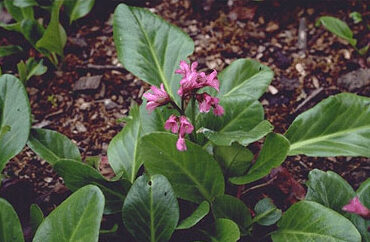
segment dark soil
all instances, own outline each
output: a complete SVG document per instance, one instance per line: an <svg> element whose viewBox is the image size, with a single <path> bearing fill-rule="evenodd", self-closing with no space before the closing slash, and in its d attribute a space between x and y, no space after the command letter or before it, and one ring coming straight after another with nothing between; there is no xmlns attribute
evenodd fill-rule
<svg viewBox="0 0 370 242"><path fill-rule="evenodd" d="M360 68L369 68L370 58L361 56L349 45L321 27L317 29L314 25L318 17L325 15L335 16L347 22L353 31L361 47L369 43L370 35L366 27L369 17L366 1L298 1L280 0L259 2L255 1L211 1L167 0L147 2L130 1L148 8L168 21L182 28L195 41L195 51L189 60L198 62L202 71L213 69L220 71L238 58L253 58L270 67L274 71L275 76L269 89L260 100L264 106L267 118L275 127L275 132L284 133L296 116L332 94L349 91L364 96L370 96L370 85L353 90L349 90L338 85L337 80L342 75ZM122 68L118 61L112 34L112 14L119 1L97 1L93 11L86 17L76 22L67 30L68 40L65 50L65 58L60 70L54 70L50 65L48 73L40 77L34 77L26 84L30 99L34 126L57 130L72 139L78 146L84 158L91 156L105 156L110 141L124 126L116 120L127 116L131 103L136 102L141 103L141 95L148 86ZM45 161L41 160L29 149L25 148L23 152L10 161L3 172L10 187L18 182L29 184L30 195L23 201L37 202L47 214L68 195L62 181ZM311 169L333 170L342 176L355 188L370 175L370 159L341 157L331 158L317 158L302 156L288 157L283 165L296 180L302 184L306 181L308 173ZM16 63L21 59L25 60L30 56L40 57L18 34L0 30L0 45L18 44L26 47L26 52L21 55L0 58L0 64L4 73L16 73ZM97 90L73 91L73 87L80 77L102 75L101 82ZM306 48L298 47L298 32L299 26L305 20L307 43ZM252 200L270 193L268 187L242 195L243 200ZM349 15L353 11L358 11L363 15L364 21L355 25ZM250 186L269 181L265 179ZM2 194L7 193L4 185Z"/></svg>

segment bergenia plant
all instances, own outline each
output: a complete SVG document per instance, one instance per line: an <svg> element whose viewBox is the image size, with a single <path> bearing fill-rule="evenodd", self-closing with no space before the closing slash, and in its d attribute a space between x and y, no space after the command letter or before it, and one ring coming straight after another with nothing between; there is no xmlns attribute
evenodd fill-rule
<svg viewBox="0 0 370 242"><path fill-rule="evenodd" d="M50 163L69 189L75 193L45 219L33 206L36 219L34 241L98 241L102 214L120 214L122 221L113 236L122 241L177 241L193 239L207 241L254 241L253 229L257 226L277 225L263 235L275 241L369 241L367 229L368 221L361 217L365 207L369 208L369 180L365 181L356 192L338 174L314 170L310 173L306 198L296 203L283 213L269 198L262 199L253 207L248 208L241 197L245 187L269 174L272 169L281 165L288 156L303 155L319 157L338 156L359 156L370 157L370 98L344 93L329 97L298 116L284 134L273 133L273 127L264 117L263 106L258 100L263 94L273 78L273 73L268 67L249 59L236 60L219 73L213 71L208 74L196 71L197 63L188 64L185 60L194 52L194 43L185 33L147 10L120 4L114 14L114 39L119 59L126 69L152 86L144 95L143 106L133 105L124 128L110 142L107 152L108 161L116 176L110 179L104 177L96 167L84 162L77 146L62 134L46 129L30 129L30 113L28 101L23 85L17 78L7 75L0 77L0 117L0 169L20 151L28 139L27 145L41 157ZM0 223L0 231L11 231L13 238L22 238L15 214L6 202L0 200L0 211L7 210L12 223ZM250 145L256 142L263 142L261 150L250 149ZM355 197L359 198L362 205L349 203Z"/></svg>

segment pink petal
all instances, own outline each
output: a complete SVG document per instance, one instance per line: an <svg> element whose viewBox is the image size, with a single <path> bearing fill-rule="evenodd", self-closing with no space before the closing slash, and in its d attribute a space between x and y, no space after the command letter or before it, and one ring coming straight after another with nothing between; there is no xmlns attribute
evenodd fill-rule
<svg viewBox="0 0 370 242"><path fill-rule="evenodd" d="M190 134L194 129L193 125L191 124L185 116L180 116L180 128L179 130L180 136L184 136L186 134Z"/></svg>
<svg viewBox="0 0 370 242"><path fill-rule="evenodd" d="M360 201L358 197L357 196L353 198L347 205L343 206L342 210L351 213L358 214L358 215L366 217L369 216L370 212L370 210L363 205Z"/></svg>
<svg viewBox="0 0 370 242"><path fill-rule="evenodd" d="M179 126L177 120L178 119L175 115L171 115L165 123L166 124L164 126L166 130L171 130L172 133L177 133L179 129Z"/></svg>
<svg viewBox="0 0 370 242"><path fill-rule="evenodd" d="M214 108L213 111L214 115L218 116L222 116L224 114L224 110L223 107L217 104Z"/></svg>
<svg viewBox="0 0 370 242"><path fill-rule="evenodd" d="M191 65L191 72L196 72L196 69L198 65L198 62L193 62Z"/></svg>
<svg viewBox="0 0 370 242"><path fill-rule="evenodd" d="M159 104L155 102L149 101L146 106L146 109L151 112L157 107L159 106Z"/></svg>
<svg viewBox="0 0 370 242"><path fill-rule="evenodd" d="M179 137L176 143L176 146L179 151L183 151L187 150L186 144L185 143L185 139L183 137Z"/></svg>

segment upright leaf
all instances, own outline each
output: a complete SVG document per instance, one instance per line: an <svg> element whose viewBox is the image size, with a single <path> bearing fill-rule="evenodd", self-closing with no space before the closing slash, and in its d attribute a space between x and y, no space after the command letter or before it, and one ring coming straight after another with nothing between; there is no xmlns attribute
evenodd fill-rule
<svg viewBox="0 0 370 242"><path fill-rule="evenodd" d="M95 1L96 0L68 0L64 2L65 9L69 17L69 22L71 23L76 20L85 16L89 13L94 5Z"/></svg>
<svg viewBox="0 0 370 242"><path fill-rule="evenodd" d="M224 180L221 169L215 160L203 149L199 146L186 140L188 151L181 152L176 149L177 136L167 133L153 133L142 137L139 147L139 159L143 161L146 169L150 174L163 174L170 182L177 196L185 200L200 203L205 200L212 201L216 196L224 193Z"/></svg>
<svg viewBox="0 0 370 242"><path fill-rule="evenodd" d="M26 40L30 42L30 44L36 48L37 46L37 41L41 39L44 34L45 30L43 26L39 24L37 20L31 19L23 19L20 23L19 29L15 29L19 32L22 33Z"/></svg>
<svg viewBox="0 0 370 242"><path fill-rule="evenodd" d="M41 39L37 41L36 46L38 48L44 49L50 52L54 52L58 54L59 56L63 56L64 48L67 38L65 30L59 22L59 16L60 8L63 3L63 0L57 0L59 1L54 1L52 10L51 14L51 18L49 23Z"/></svg>
<svg viewBox="0 0 370 242"><path fill-rule="evenodd" d="M216 242L235 242L239 240L240 238L240 232L236 223L235 223L231 220L223 218L218 218L220 219L216 219L215 223L214 223L205 231L201 231L210 239L207 241Z"/></svg>
<svg viewBox="0 0 370 242"><path fill-rule="evenodd" d="M16 213L12 206L4 199L0 198L0 241L5 242L23 242L24 240L22 229L20 222Z"/></svg>
<svg viewBox="0 0 370 242"><path fill-rule="evenodd" d="M37 229L40 225L44 219L44 215L42 211L38 205L36 204L32 204L30 208L30 224L32 229L32 233L35 234L37 230Z"/></svg>
<svg viewBox="0 0 370 242"><path fill-rule="evenodd" d="M184 229L188 229L194 226L195 225L209 213L210 206L208 202L207 201L203 201L191 215L180 222L178 226L175 228L178 230Z"/></svg>
<svg viewBox="0 0 370 242"><path fill-rule="evenodd" d="M138 241L149 241L153 242L158 241L168 241L175 229L179 218L179 209L175 194L171 186L166 177L158 174L149 178L145 175L138 178L132 186L125 200L122 211L123 221L125 226L134 238Z"/></svg>
<svg viewBox="0 0 370 242"><path fill-rule="evenodd" d="M346 241L361 242L361 236L352 223L346 218L334 211L321 205L321 204L309 201L300 201L289 208L278 223L278 230L272 234L272 240L275 242L291 242L308 241Z"/></svg>
<svg viewBox="0 0 370 242"><path fill-rule="evenodd" d="M30 114L31 114L28 97L25 89L22 83L15 77L10 75L5 74L0 77L0 129L1 133L0 142L0 170L1 172L7 162L21 151L27 142L30 130L31 122Z"/></svg>
<svg viewBox="0 0 370 242"><path fill-rule="evenodd" d="M124 180L113 181L109 181L104 178L97 170L81 162L76 162L72 160L60 160L54 165L54 170L63 178L66 185L70 190L75 191L89 184L98 186L104 194L106 202L105 207L105 213L108 214L120 212L122 205L130 186L129 182Z"/></svg>
<svg viewBox="0 0 370 242"><path fill-rule="evenodd" d="M214 215L216 219L219 218L226 218L231 220L238 225L242 236L249 234L248 228L252 221L251 216L249 210L243 202L237 198L226 194L217 197L213 203L212 210Z"/></svg>
<svg viewBox="0 0 370 242"><path fill-rule="evenodd" d="M249 98L257 100L261 97L271 82L273 77L273 71L266 66L261 64L255 60L247 59L239 59L233 62L218 75L218 79L220 80L220 91L218 96L223 97L243 97L248 96Z"/></svg>
<svg viewBox="0 0 370 242"><path fill-rule="evenodd" d="M55 165L59 160L64 159L69 159L77 161L81 161L81 156L78 147L67 137L62 134L52 130L44 129L32 129L32 131L27 144L33 151L43 159L49 162L51 165Z"/></svg>
<svg viewBox="0 0 370 242"><path fill-rule="evenodd" d="M45 219L39 227L32 242L58 241L60 242L79 241L86 241L97 242L99 237L99 230L104 207L104 196L97 186L88 185L75 192L53 211Z"/></svg>
<svg viewBox="0 0 370 242"><path fill-rule="evenodd" d="M370 142L368 142L370 138L370 98L347 93L343 93L328 98L324 100L311 109L299 115L291 125L284 136L291 142L290 150L288 155L304 154L310 156L361 156L370 157Z"/></svg>
<svg viewBox="0 0 370 242"><path fill-rule="evenodd" d="M261 150L256 162L248 172L243 176L230 178L230 182L237 184L245 184L250 183L259 179L269 174L272 169L280 166L287 156L289 149L289 142L283 135L272 133L267 136L264 144Z"/></svg>
<svg viewBox="0 0 370 242"><path fill-rule="evenodd" d="M108 155L108 160L112 168L117 175L121 175L132 183L135 181L136 175L139 169L142 164L142 161L138 159L138 148L139 139L141 135L142 131L140 117L140 112L139 108L136 104L135 106L131 108L130 114L132 118L126 125L111 141L109 145L107 153Z"/></svg>
<svg viewBox="0 0 370 242"><path fill-rule="evenodd" d="M176 93L179 87L180 75L175 74L175 71L178 67L180 60L185 60L187 56L193 53L194 47L193 41L180 29L168 23L161 18L144 9L135 7L130 7L124 4L121 4L115 9L113 27L114 41L117 49L118 57L120 61L126 69L141 79L153 85L159 86L162 82L168 93L174 100L179 99Z"/></svg>
<svg viewBox="0 0 370 242"><path fill-rule="evenodd" d="M339 37L349 42L352 46L356 46L357 40L353 38L353 34L351 30L347 24L339 19L334 17L328 16L322 16L324 17L320 17L316 24L318 26L321 24L328 30Z"/></svg>

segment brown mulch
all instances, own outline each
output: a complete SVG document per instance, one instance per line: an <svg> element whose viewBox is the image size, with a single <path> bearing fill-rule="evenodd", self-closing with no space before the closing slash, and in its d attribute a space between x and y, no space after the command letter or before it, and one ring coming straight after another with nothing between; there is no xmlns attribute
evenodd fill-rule
<svg viewBox="0 0 370 242"><path fill-rule="evenodd" d="M370 35L364 23L354 24L348 15L352 11L357 11L363 14L365 23L369 16L365 1L335 1L335 4L322 1L267 1L263 2L235 1L205 1L204 5L188 0L168 0L158 3L142 4L168 21L178 26L191 36L195 43L195 53L190 57L191 61L198 61L201 70L215 69L220 71L237 58L253 58L270 67L276 74L269 89L261 99L265 109L266 117L275 127L275 132L284 133L296 116L330 95L349 90L337 85L337 80L341 75L360 68L368 68L370 59L358 55L352 47L322 28L315 28L314 23L319 16L328 15L339 17L349 24L361 46L366 45ZM34 123L35 126L56 130L67 136L77 144L84 158L90 156L105 155L110 141L124 126L116 120L127 115L131 104L140 100L146 86L134 76L121 68L117 57L112 34L112 13L117 2L113 1L109 4L98 1L91 15L68 27L68 41L65 51L65 59L60 70L51 71L41 77L34 77L27 83ZM302 156L291 157L283 164L298 182L304 183L310 170L316 168L335 171L345 178L355 188L370 175L370 159L341 157L331 158L317 158ZM4 171L6 177L30 181L38 194L45 200L49 201L56 188L60 188L62 181L52 170L51 166L41 160L26 147L23 152L9 162ZM73 91L74 85L80 77L102 75L101 82L97 90ZM0 59L3 72L16 73L15 65L20 59L39 55L31 48L27 54ZM26 44L19 35L0 30L0 44ZM300 21L306 21L307 45L304 51L297 46ZM360 95L369 96L370 86L351 91ZM307 99L310 99L303 107L298 106ZM103 66L101 69L87 64ZM46 205L48 211L53 208Z"/></svg>

